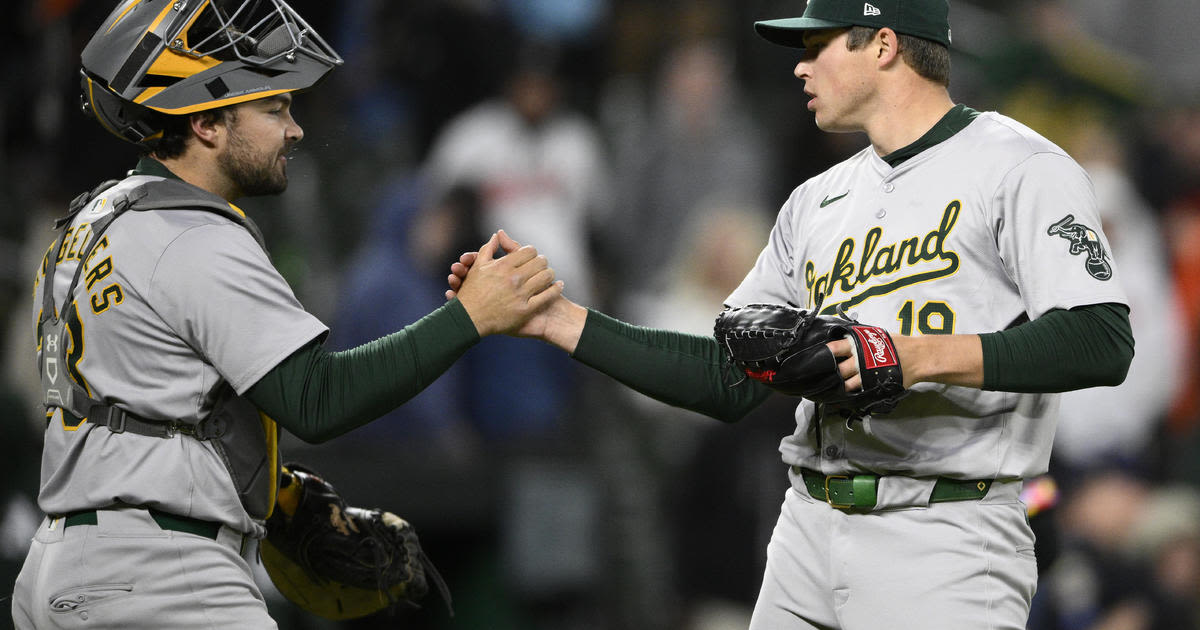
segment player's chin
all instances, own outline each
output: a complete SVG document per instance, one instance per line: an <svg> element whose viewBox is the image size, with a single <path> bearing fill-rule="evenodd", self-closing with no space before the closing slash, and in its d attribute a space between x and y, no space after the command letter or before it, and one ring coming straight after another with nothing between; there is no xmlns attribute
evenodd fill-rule
<svg viewBox="0 0 1200 630"><path fill-rule="evenodd" d="M841 133L859 131L850 125L846 124L839 118L827 114L823 115L819 110L814 118L816 126L821 130L828 133Z"/></svg>
<svg viewBox="0 0 1200 630"><path fill-rule="evenodd" d="M243 196L259 196L274 195L282 193L287 189L288 183L287 177L285 173L275 173L270 176L258 178L242 186Z"/></svg>
<svg viewBox="0 0 1200 630"><path fill-rule="evenodd" d="M827 112L818 108L810 107L810 109L814 116L814 122L819 129L827 132L832 131L830 117Z"/></svg>
<svg viewBox="0 0 1200 630"><path fill-rule="evenodd" d="M287 158L280 158L277 169L270 175L271 184L285 190L288 184L287 163Z"/></svg>
<svg viewBox="0 0 1200 630"><path fill-rule="evenodd" d="M262 186L275 192L282 192L287 188L288 180L286 165L280 165L277 169L269 170L264 173L262 178Z"/></svg>

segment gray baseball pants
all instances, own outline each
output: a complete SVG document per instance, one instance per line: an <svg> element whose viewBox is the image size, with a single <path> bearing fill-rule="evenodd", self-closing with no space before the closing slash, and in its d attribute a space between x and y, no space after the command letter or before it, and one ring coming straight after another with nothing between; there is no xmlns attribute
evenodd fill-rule
<svg viewBox="0 0 1200 630"><path fill-rule="evenodd" d="M749 630L1024 630L1037 580L1034 538L1018 496L1021 482L997 483L982 500L947 502L861 513L839 510L814 498L794 482L788 491L769 545L764 578Z"/></svg>
<svg viewBox="0 0 1200 630"><path fill-rule="evenodd" d="M63 526L64 519L45 519L35 535L28 555L16 582L11 610L17 630L107 628L159 630L163 628L212 630L234 628L273 630L278 627L269 616L262 596L253 579L250 565L256 544L244 544L241 535L222 527L217 539L162 529L144 509L99 510L96 525Z"/></svg>

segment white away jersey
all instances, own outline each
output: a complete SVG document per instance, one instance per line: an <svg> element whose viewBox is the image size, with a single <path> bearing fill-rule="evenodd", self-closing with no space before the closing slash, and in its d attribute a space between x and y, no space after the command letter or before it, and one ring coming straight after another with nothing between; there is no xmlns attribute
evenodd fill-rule
<svg viewBox="0 0 1200 630"><path fill-rule="evenodd" d="M861 321L907 335L995 332L1052 310L1106 302L1127 303L1101 226L1090 181L1080 166L1058 147L1009 117L984 112L951 137L892 168L869 147L798 187L784 204L771 235L754 268L726 301L730 307L763 302L812 307L818 291L826 295L821 311L829 313L839 304ZM962 478L1030 477L1046 471L1055 427L1057 396L987 391L921 382L894 412L849 425L839 419L825 419L819 433L808 430L815 406L806 399L797 409L798 430L780 445L785 462L827 472L868 471L918 476L941 475Z"/></svg>

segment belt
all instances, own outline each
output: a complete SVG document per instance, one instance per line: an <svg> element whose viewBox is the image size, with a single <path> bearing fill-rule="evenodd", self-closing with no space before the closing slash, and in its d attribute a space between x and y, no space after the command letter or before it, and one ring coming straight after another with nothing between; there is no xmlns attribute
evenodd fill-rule
<svg viewBox="0 0 1200 630"><path fill-rule="evenodd" d="M179 516L152 509L148 511L153 520L163 529L192 534L216 540L221 526L219 523ZM92 510L71 513L64 515L64 528L80 525L97 525L97 510Z"/></svg>
<svg viewBox="0 0 1200 630"><path fill-rule="evenodd" d="M793 467L797 468L811 496L816 499L827 502L830 506L838 509L867 511L876 505L878 481L881 475L867 474L825 475L809 469ZM929 499L929 503L972 500L982 499L995 481L990 479L978 480L958 480L940 477L936 481Z"/></svg>

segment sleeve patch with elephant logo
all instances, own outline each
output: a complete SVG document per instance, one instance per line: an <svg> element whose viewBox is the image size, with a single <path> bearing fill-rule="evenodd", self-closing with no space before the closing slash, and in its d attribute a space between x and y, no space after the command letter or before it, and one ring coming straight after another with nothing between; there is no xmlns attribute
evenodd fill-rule
<svg viewBox="0 0 1200 630"><path fill-rule="evenodd" d="M1073 215L1069 214L1052 225L1046 232L1051 235L1057 235L1070 241L1070 253L1074 255L1085 253L1087 257L1085 266L1089 274L1098 280L1105 281L1112 277L1112 268L1108 260L1109 256L1095 231L1084 224L1075 223Z"/></svg>

